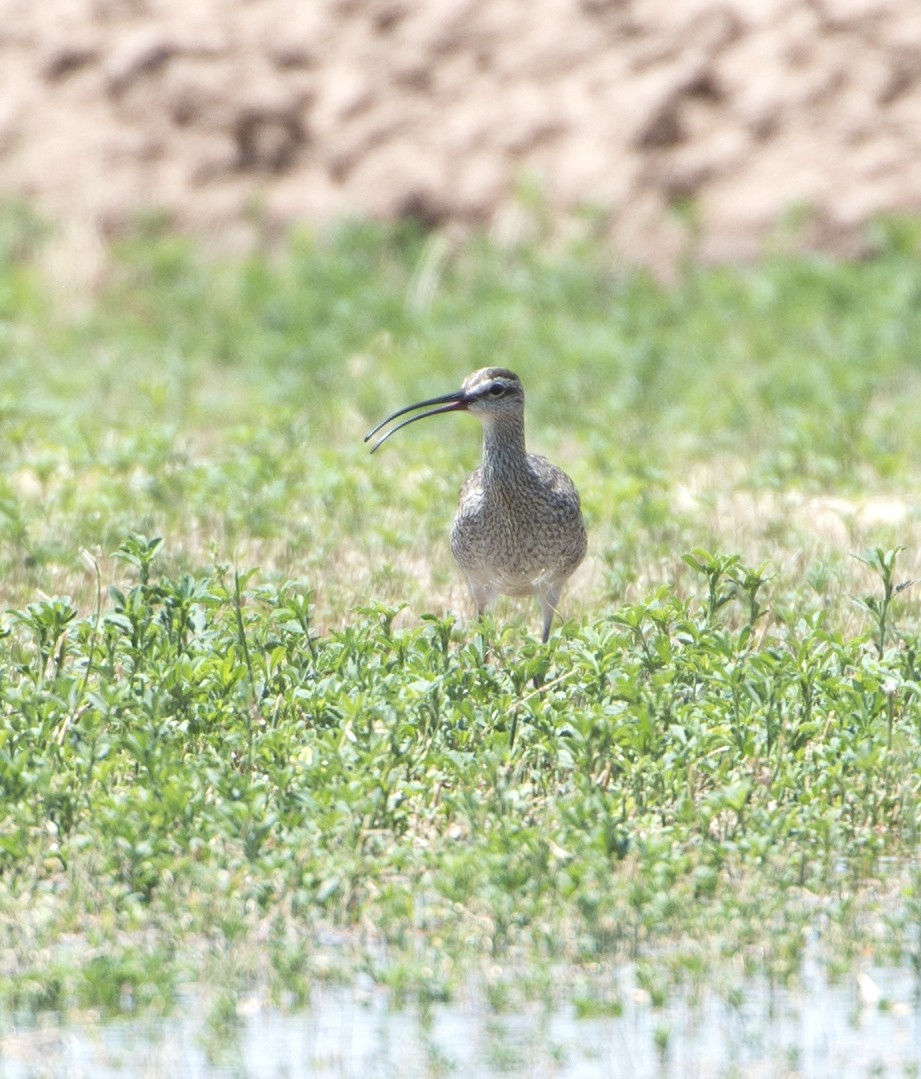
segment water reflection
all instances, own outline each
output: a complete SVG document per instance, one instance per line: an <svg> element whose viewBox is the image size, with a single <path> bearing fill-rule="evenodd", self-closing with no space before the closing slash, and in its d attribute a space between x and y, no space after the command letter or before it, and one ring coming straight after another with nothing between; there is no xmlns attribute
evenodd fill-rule
<svg viewBox="0 0 921 1079"><path fill-rule="evenodd" d="M423 1012L390 1010L386 993L366 988L319 990L308 1012L289 1014L261 1007L256 999L242 1002L232 1023L210 1028L201 998L184 1015L164 1020L130 1019L99 1023L4 1028L0 1037L0 1076L7 1079L41 1076L94 1077L248 1077L318 1076L339 1079L521 1076L530 1079L609 1079L654 1077L791 1076L799 1077L917 1075L921 1066L921 1019L915 979L905 971L868 970L838 986L829 986L815 970L806 976L804 990L771 992L763 983L750 983L732 1004L708 991L673 998L665 1008L654 1008L642 994L626 986L621 1015L578 1019L572 1007L549 1011L537 1005L513 1014L495 1014L483 1006L459 1003L435 1005Z"/></svg>

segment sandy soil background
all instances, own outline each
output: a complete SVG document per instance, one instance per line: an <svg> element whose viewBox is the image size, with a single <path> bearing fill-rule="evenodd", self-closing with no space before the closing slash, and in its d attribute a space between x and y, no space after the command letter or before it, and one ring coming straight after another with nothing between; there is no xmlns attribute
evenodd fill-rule
<svg viewBox="0 0 921 1079"><path fill-rule="evenodd" d="M538 192L560 221L588 206L624 258L662 269L690 250L704 260L751 258L798 220L798 242L837 253L859 254L868 240L864 222L880 211L921 212L921 3L914 0L0 0L0 195L24 195L61 222L77 264L145 208L160 208L179 227L233 249L278 235L291 223L356 213L385 217L411 214L430 224L469 223L512 234L522 227L522 191Z"/></svg>

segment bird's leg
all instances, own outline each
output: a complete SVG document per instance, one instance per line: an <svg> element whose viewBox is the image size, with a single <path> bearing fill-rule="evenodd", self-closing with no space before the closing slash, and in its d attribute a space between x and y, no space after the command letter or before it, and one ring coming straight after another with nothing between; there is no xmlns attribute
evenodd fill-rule
<svg viewBox="0 0 921 1079"><path fill-rule="evenodd" d="M543 616L542 639L542 643L547 643L549 637L554 616L557 612L557 606L560 596L560 588L556 586L540 592L539 596L541 608Z"/></svg>
<svg viewBox="0 0 921 1079"><path fill-rule="evenodd" d="M539 598L543 616L542 643L546 644L549 639L553 618L556 613L561 590L558 586L539 592ZM534 677L533 682L536 690L543 688L544 678L549 661L545 659L543 668Z"/></svg>
<svg viewBox="0 0 921 1079"><path fill-rule="evenodd" d="M495 592L488 586L481 583L476 583L468 577L468 584L476 609L476 617L478 621L482 618L490 601L494 598ZM482 646L481 650L485 660L489 658L489 654L486 641L481 622L479 622L479 632L481 639Z"/></svg>
<svg viewBox="0 0 921 1079"><path fill-rule="evenodd" d="M472 580L468 578L469 589L476 608L476 614L477 618L481 617L484 613L489 603L496 595L495 591L487 585Z"/></svg>

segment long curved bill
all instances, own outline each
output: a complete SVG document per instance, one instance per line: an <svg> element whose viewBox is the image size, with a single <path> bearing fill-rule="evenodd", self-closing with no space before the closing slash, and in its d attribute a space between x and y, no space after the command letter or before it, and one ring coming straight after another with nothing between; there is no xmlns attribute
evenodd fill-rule
<svg viewBox="0 0 921 1079"><path fill-rule="evenodd" d="M411 417L396 425L377 440L371 448L370 452L374 453L382 444L400 429L418 420L442 413L467 409L469 402L463 390L459 390L452 393L430 399L405 407L394 412L378 424L365 437L363 441L367 442L379 431L393 420L407 413L423 408L429 408L430 410ZM430 408L436 405L443 407Z"/></svg>

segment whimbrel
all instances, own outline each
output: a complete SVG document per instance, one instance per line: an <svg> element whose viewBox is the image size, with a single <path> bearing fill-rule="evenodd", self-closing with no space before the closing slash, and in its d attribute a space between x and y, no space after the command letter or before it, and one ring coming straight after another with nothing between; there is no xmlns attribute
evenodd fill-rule
<svg viewBox="0 0 921 1079"><path fill-rule="evenodd" d="M364 437L366 442L392 420L419 409L431 409L398 423L373 444L372 453L396 431L415 421L445 412L467 410L481 421L484 432L482 464L464 481L451 531L452 554L465 574L479 616L496 595L538 595L543 617L542 640L546 643L563 586L584 558L587 542L578 493L570 477L543 457L528 453L525 446L523 387L517 375L507 369L492 367L475 371L467 377L459 391L412 404L391 414Z"/></svg>

